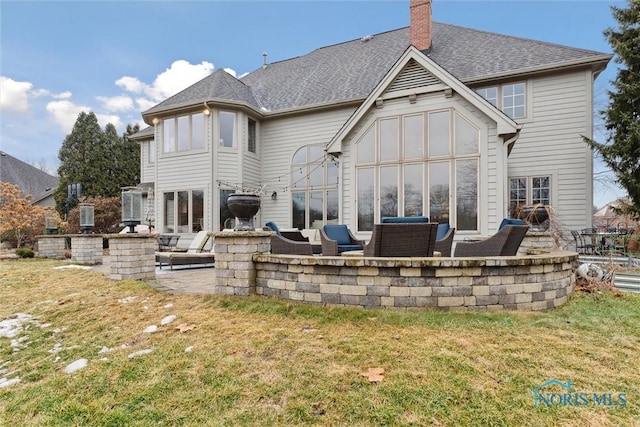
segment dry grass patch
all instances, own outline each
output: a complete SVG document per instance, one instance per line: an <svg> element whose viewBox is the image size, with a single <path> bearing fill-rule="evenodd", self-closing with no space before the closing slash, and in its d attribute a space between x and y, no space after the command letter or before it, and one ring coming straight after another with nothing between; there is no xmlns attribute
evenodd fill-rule
<svg viewBox="0 0 640 427"><path fill-rule="evenodd" d="M178 296L159 292L139 281L114 282L93 271L53 269L61 263L41 260L0 261L0 321L21 312L34 316L14 338L0 338L0 378L21 379L18 383L0 388L0 425L456 425L536 425L634 425L640 418L640 297L632 295L580 294L564 307L547 313L446 313L427 310L411 312L377 311L312 306L259 297L242 298ZM628 403L625 407L563 406L533 407L533 388L552 378L571 382L578 392L626 393ZM384 368L383 381L371 382L362 374L372 368ZM63 373L66 366L84 357L88 366L69 374ZM161 326L161 319L175 314L175 321ZM143 332L151 325L159 326L155 333ZM141 350L152 352L129 358Z"/></svg>

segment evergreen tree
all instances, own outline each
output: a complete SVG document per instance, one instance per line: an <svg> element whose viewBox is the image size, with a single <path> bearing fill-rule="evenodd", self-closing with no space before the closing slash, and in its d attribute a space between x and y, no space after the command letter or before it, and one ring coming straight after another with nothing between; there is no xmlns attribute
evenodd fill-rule
<svg viewBox="0 0 640 427"><path fill-rule="evenodd" d="M600 154L604 162L613 171L617 182L628 192L632 203L623 208L621 212L640 219L640 0L629 0L628 8L620 8L612 6L612 13L619 25L618 29L609 28L604 33L615 54L615 62L620 64L616 79L612 82L613 90L609 92L609 104L606 110L601 111L607 132L607 143L600 143L588 138L584 138L591 148Z"/></svg>
<svg viewBox="0 0 640 427"><path fill-rule="evenodd" d="M58 170L59 180L59 185L54 195L58 211L62 214L66 213L78 203L77 199L67 201L67 185L73 183L80 183L82 187L82 197L120 197L121 188L137 185L140 174L140 149L137 143L129 140L127 136L138 131L138 126L127 126L127 134L120 137L114 125L108 123L104 131L100 128L95 113L80 113L72 131L65 139L59 152L60 166Z"/></svg>

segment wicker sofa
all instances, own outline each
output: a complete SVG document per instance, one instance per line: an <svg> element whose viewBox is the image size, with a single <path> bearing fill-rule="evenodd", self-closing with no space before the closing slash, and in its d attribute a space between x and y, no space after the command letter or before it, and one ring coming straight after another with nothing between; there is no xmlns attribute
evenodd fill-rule
<svg viewBox="0 0 640 427"><path fill-rule="evenodd" d="M375 224L370 242L364 246L364 255L374 257L433 257L438 223L385 223L383 224Z"/></svg>

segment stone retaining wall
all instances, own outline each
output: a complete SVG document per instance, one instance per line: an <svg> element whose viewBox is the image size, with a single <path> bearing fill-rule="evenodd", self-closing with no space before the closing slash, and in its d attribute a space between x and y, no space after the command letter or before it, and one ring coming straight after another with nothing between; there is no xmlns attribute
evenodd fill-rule
<svg viewBox="0 0 640 427"><path fill-rule="evenodd" d="M507 257L467 258L397 258L325 257L258 254L253 256L256 272L256 293L309 303L374 308L403 308L429 307L447 310L470 311L518 310L527 311L539 311L553 308L565 303L574 290L575 277L572 271L572 264L577 258L577 253L559 251L534 255Z"/></svg>
<svg viewBox="0 0 640 427"><path fill-rule="evenodd" d="M214 233L214 244L216 279L214 293L246 296L256 293L256 269L253 258L256 253L270 252L270 238L273 233L260 231L235 231L231 232L220 232Z"/></svg>
<svg viewBox="0 0 640 427"><path fill-rule="evenodd" d="M71 235L71 260L74 262L86 264L101 264L103 260L103 235L92 235L88 234L86 235L80 234L82 235Z"/></svg>
<svg viewBox="0 0 640 427"><path fill-rule="evenodd" d="M105 235L109 240L109 245L110 269L109 278L113 280L124 280L128 279L135 280L155 279L155 251L157 244L157 236L154 234L141 234L131 233L129 234L113 234Z"/></svg>
<svg viewBox="0 0 640 427"><path fill-rule="evenodd" d="M66 241L67 236L63 235L42 235L37 237L38 251L37 256L40 257L52 259L65 259Z"/></svg>

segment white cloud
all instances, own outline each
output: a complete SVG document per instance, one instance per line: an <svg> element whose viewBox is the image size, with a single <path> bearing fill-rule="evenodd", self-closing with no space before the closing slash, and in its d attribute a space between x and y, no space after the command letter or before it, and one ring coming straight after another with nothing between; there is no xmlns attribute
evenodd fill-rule
<svg viewBox="0 0 640 427"><path fill-rule="evenodd" d="M81 106L73 104L71 101L65 100L59 101L51 101L46 105L46 109L55 123L58 124L63 131L68 134L71 132L79 114L82 112L88 112L92 109L87 106Z"/></svg>
<svg viewBox="0 0 640 427"><path fill-rule="evenodd" d="M38 89L30 92L30 94L33 98L37 98L45 96L50 97L56 99L67 99L71 98L72 94L70 91L67 91L56 94L48 90L44 89Z"/></svg>
<svg viewBox="0 0 640 427"><path fill-rule="evenodd" d="M230 68L224 68L223 70L229 74L235 77L237 77L237 74L235 70Z"/></svg>
<svg viewBox="0 0 640 427"><path fill-rule="evenodd" d="M144 98L137 98L136 101L137 106L139 111L145 111L151 108L157 104L157 102Z"/></svg>
<svg viewBox="0 0 640 427"><path fill-rule="evenodd" d="M28 110L29 106L28 98L29 92L33 86L30 82L18 82L8 77L0 76L0 111L5 110L17 112L25 112Z"/></svg>
<svg viewBox="0 0 640 427"><path fill-rule="evenodd" d="M192 64L185 60L177 60L172 63L170 67L158 75L154 81L150 84L145 83L135 77L128 76L124 76L115 82L116 85L130 92L144 95L151 99L145 103L152 106L184 89L212 73L214 69L214 65L205 61L199 64ZM141 104L140 99L137 99L138 104Z"/></svg>
<svg viewBox="0 0 640 427"><path fill-rule="evenodd" d="M120 117L116 115L96 114L96 117L101 128L104 129L106 125L110 123L115 126L118 132L122 132L123 125Z"/></svg>
<svg viewBox="0 0 640 427"><path fill-rule="evenodd" d="M97 98L103 105L108 111L115 112L120 112L131 111L134 107L134 103L132 99L128 96L124 95L110 97L106 97L98 96Z"/></svg>

